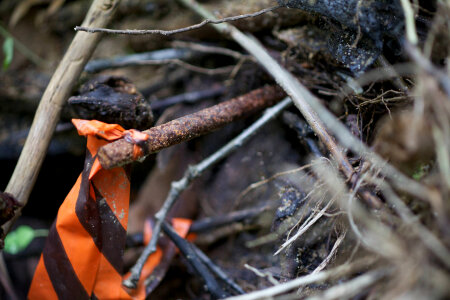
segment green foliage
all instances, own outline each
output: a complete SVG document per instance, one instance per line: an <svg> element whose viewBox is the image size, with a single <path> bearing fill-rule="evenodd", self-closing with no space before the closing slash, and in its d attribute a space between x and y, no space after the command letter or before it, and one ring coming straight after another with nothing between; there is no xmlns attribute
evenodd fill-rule
<svg viewBox="0 0 450 300"><path fill-rule="evenodd" d="M428 173L429 169L429 165L425 165L420 165L415 171L412 176L413 178L414 179L418 181L420 180Z"/></svg>
<svg viewBox="0 0 450 300"><path fill-rule="evenodd" d="M11 232L6 236L5 241L4 252L11 254L16 254L23 250L32 242L35 237L45 236L48 234L48 230L42 229L35 230L29 226L23 225Z"/></svg>
<svg viewBox="0 0 450 300"><path fill-rule="evenodd" d="M9 67L11 63L13 58L14 48L14 41L12 37L7 37L4 42L3 45L4 60L3 61L3 71L6 71Z"/></svg>

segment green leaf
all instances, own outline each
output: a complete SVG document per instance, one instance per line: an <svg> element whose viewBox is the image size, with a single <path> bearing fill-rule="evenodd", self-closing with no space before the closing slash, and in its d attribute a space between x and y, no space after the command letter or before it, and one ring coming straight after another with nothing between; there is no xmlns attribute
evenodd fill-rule
<svg viewBox="0 0 450 300"><path fill-rule="evenodd" d="M414 179L418 181L422 179L428 172L430 167L426 164L422 165L420 165L415 171L412 176L413 178Z"/></svg>
<svg viewBox="0 0 450 300"><path fill-rule="evenodd" d="M12 37L7 37L4 42L3 45L4 58L3 63L3 71L6 71L9 67L11 63L13 58L14 48L14 41Z"/></svg>
<svg viewBox="0 0 450 300"><path fill-rule="evenodd" d="M29 226L22 225L18 227L15 231L11 232L6 236L5 241L4 251L10 254L16 254L23 250L31 243L35 236L35 230Z"/></svg>

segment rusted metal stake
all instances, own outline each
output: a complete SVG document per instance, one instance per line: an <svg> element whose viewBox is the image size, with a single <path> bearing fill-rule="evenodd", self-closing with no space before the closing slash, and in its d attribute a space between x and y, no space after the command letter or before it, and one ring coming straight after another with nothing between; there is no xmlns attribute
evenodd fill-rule
<svg viewBox="0 0 450 300"><path fill-rule="evenodd" d="M271 106L281 100L285 95L281 88L274 86L265 86L265 87L255 90L246 94L200 111L174 120L169 122L149 129L142 132L148 136L147 140L137 143L141 150L138 156L134 151L136 143L126 138L117 141L100 148L98 154L99 160L103 168L108 169L124 165L171 146L211 132L220 128L238 119L267 107Z"/></svg>

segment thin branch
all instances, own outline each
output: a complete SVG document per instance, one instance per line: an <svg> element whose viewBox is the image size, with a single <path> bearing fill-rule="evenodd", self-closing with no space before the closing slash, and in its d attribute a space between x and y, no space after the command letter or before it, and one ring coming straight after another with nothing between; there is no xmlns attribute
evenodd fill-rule
<svg viewBox="0 0 450 300"><path fill-rule="evenodd" d="M199 73L202 73L211 76L225 74L231 74L235 68L236 67L235 65L231 65L222 67L214 68L206 68L193 65L182 60L177 59L173 59L173 60L166 62L168 63L172 63L191 71ZM139 63L139 65L146 65L146 62L141 62L143 63Z"/></svg>
<svg viewBox="0 0 450 300"><path fill-rule="evenodd" d="M222 67L214 68L207 68L196 66L179 59L169 59L165 60L158 60L160 61L152 60L135 62L133 65L137 65L141 66L146 65L153 65L170 64L174 64L184 68L190 71L205 74L210 76L233 73L231 72L235 69L235 65L231 65Z"/></svg>
<svg viewBox="0 0 450 300"><path fill-rule="evenodd" d="M264 272L254 267L247 264L245 264L244 267L252 272L259 277L263 278L267 278L268 281L274 285L278 285L279 283L279 281L275 279L271 273L269 272Z"/></svg>
<svg viewBox="0 0 450 300"><path fill-rule="evenodd" d="M125 67L132 66L140 66L157 65L172 64L177 65L186 69L194 72L206 74L211 76L216 75L231 73L236 66L232 65L210 69L193 65L182 60L177 58L170 58L166 59L162 59L158 60L153 59L147 60L136 60L118 61L114 61L108 62L107 60L99 62L104 65L101 65L92 71L92 68L85 70L91 73L97 72L101 70L113 68Z"/></svg>
<svg viewBox="0 0 450 300"><path fill-rule="evenodd" d="M406 36L409 42L414 45L417 45L418 41L419 41L418 36L416 31L415 22L414 11L409 0L400 0L403 10L405 18Z"/></svg>
<svg viewBox="0 0 450 300"><path fill-rule="evenodd" d="M202 27L208 24L217 24L234 21L242 19L256 17L261 15L275 10L282 7L278 5L268 8L266 8L254 13L244 14L236 16L228 17L221 19L216 19L213 17L209 19L205 19L200 23L186 27L173 30L161 30L157 29L149 30L118 30L103 28L86 27L82 26L77 26L73 29L76 31L83 31L91 33L101 32L111 34L141 35L158 34L168 36L175 34L194 30Z"/></svg>
<svg viewBox="0 0 450 300"><path fill-rule="evenodd" d="M252 219L271 208L274 205L267 205L257 208L252 208L238 211L234 211L228 214L214 217L208 217L203 219L197 220L191 224L190 231L193 232L198 233L212 230L216 228L224 226L228 226L233 223L240 222L245 220L247 221Z"/></svg>
<svg viewBox="0 0 450 300"><path fill-rule="evenodd" d="M143 61L167 61L175 59L188 59L193 57L194 53L192 50L183 48L179 49L167 48L169 49L162 49L154 51L140 53L128 55L118 56L108 59L102 59L92 60L87 63L83 71L90 73L94 73L102 71L106 69L116 68L121 67L138 65L138 62Z"/></svg>
<svg viewBox="0 0 450 300"><path fill-rule="evenodd" d="M393 79L393 84L400 90L405 92L406 94L408 91L408 87L404 81L400 76L395 70L385 57L384 55L380 55L378 59L377 60L379 64L389 72L390 77L394 78Z"/></svg>
<svg viewBox="0 0 450 300"><path fill-rule="evenodd" d="M347 229L339 235L334 244L332 249L325 259L321 262L319 266L315 268L313 272L310 274L315 274L321 272L330 262L336 254L338 249L340 245L343 241L346 235L347 231ZM296 294L298 295L302 292L303 288L304 287L302 287L298 289Z"/></svg>
<svg viewBox="0 0 450 300"><path fill-rule="evenodd" d="M303 170L311 167L311 164L307 164L297 168L277 173L273 175L268 178L255 182L251 184L246 188L238 195L237 199L238 203L240 199L244 198L247 194L253 190L258 188L268 183L281 176L292 174L299 172Z"/></svg>
<svg viewBox="0 0 450 300"><path fill-rule="evenodd" d="M405 48L408 53L413 60L418 66L424 70L430 75L436 78L444 90L448 97L450 97L450 77L445 72L434 66L432 62L424 56L416 46L410 43L405 43Z"/></svg>
<svg viewBox="0 0 450 300"><path fill-rule="evenodd" d="M305 216L309 215L300 227L299 230L306 224L315 216L314 212L318 211L313 208L313 213L309 213L309 211L301 209L296 212L294 216L289 217L282 221L280 225L276 230L276 232L272 232L268 234L250 241L246 242L246 247L251 248L263 245L268 243L273 242L279 238L281 234L288 232L287 236L291 236L290 235L293 229L300 224ZM312 189L303 197L302 195L302 201L306 203L305 201L309 199L308 198L312 196L315 190L320 190L324 183L316 185L316 188ZM293 228L292 226L292 222L296 222L294 221L297 220L297 222ZM316 202L321 203L323 200L323 198Z"/></svg>
<svg viewBox="0 0 450 300"><path fill-rule="evenodd" d="M169 193L163 205L155 216L156 220L151 240L144 250L136 263L130 270L131 276L123 282L123 285L129 288L136 288L142 269L150 254L155 251L162 225L170 209L176 201L181 192L185 190L195 178L199 177L208 169L226 157L245 143L261 128L280 113L291 104L290 98L285 98L284 100L265 111L262 117L220 149L213 154L196 165L188 167L183 178L178 181L172 183Z"/></svg>
<svg viewBox="0 0 450 300"><path fill-rule="evenodd" d="M18 300L19 298L16 294L10 277L8 271L4 258L3 252L0 252L0 281L1 287L2 285L7 296L9 296L11 300Z"/></svg>

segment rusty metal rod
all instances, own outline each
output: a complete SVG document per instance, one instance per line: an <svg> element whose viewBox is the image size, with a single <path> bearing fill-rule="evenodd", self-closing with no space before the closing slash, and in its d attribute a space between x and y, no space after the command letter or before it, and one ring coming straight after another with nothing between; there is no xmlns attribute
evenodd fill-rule
<svg viewBox="0 0 450 300"><path fill-rule="evenodd" d="M148 136L147 140L138 144L142 151L138 158L134 152L135 143L125 139L121 139L110 144L106 145L99 149L98 154L99 160L103 168L108 169L124 165L171 146L214 131L238 119L261 110L274 104L281 100L286 94L277 86L266 86L233 99L224 102L192 114L182 117L161 125L142 131Z"/></svg>

